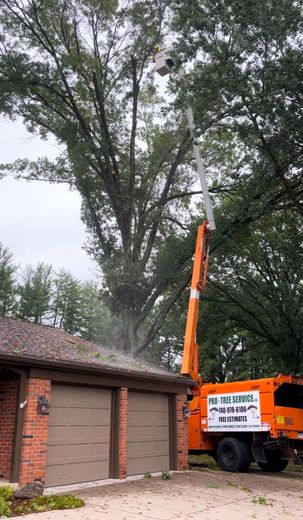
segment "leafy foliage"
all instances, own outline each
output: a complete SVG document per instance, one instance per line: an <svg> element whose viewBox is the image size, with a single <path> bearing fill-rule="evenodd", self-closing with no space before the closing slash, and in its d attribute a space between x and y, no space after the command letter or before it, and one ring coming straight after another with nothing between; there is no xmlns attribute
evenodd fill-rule
<svg viewBox="0 0 303 520"><path fill-rule="evenodd" d="M69 273L62 269L55 277L53 281L52 296L52 305L53 313L52 324L72 334L78 331L80 315L79 311L80 303L80 289L79 282Z"/></svg>
<svg viewBox="0 0 303 520"><path fill-rule="evenodd" d="M118 327L118 321L112 316L108 307L104 302L97 284L93 282L87 282L80 285L79 316L78 326L77 329L81 336L87 340L99 342L102 345L112 345L116 336Z"/></svg>
<svg viewBox="0 0 303 520"><path fill-rule="evenodd" d="M0 498L6 501L11 500L14 494L14 489L10 486L6 485L2 485L1 487L0 485Z"/></svg>
<svg viewBox="0 0 303 520"><path fill-rule="evenodd" d="M13 316L38 323L52 325L69 333L78 335L88 340L112 347L118 326L117 320L112 316L96 282L80 282L62 268L57 274L52 266L39 262L37 266L29 265L20 270L13 265L13 256L8 249L0 244L0 256L2 252L2 264L0 259L0 268L2 275L0 282L0 287L2 316Z"/></svg>
<svg viewBox="0 0 303 520"><path fill-rule="evenodd" d="M29 266L26 267L23 273L23 283L19 285L19 293L20 299L18 309L18 317L25 319L31 319L36 323L41 323L43 318L50 306L51 294L51 286L52 282L51 278L52 272L52 266L39 263L36 268Z"/></svg>
<svg viewBox="0 0 303 520"><path fill-rule="evenodd" d="M16 271L16 267L13 263L13 256L11 252L5 247L0 243L0 316L5 315L13 310L14 305L15 293L15 283L14 276Z"/></svg>
<svg viewBox="0 0 303 520"><path fill-rule="evenodd" d="M251 227L244 236L229 241L227 248L216 255L216 259L212 266L212 274L202 312L208 318L201 322L200 339L203 344L201 366L205 376L212 380L239 379L264 377L278 373L300 373L303 369L303 331L302 320L303 294L302 287L303 271L302 220L288 211L274 216L263 218L258 227Z"/></svg>
<svg viewBox="0 0 303 520"><path fill-rule="evenodd" d="M28 514L34 512L39 512L55 510L61 510L68 509L79 508L84 506L84 501L71 495L62 495L60 496L53 495L49 496L40 496L35 498L16 508L16 514Z"/></svg>
<svg viewBox="0 0 303 520"><path fill-rule="evenodd" d="M0 498L0 517L2 518L6 518L10 516L11 514L11 509L10 504L5 498L1 497Z"/></svg>
<svg viewBox="0 0 303 520"><path fill-rule="evenodd" d="M159 99L156 95L151 70L154 47L161 41L165 23L166 2L161 0L114 2L93 2L69 0L36 1L4 0L1 4L1 21L4 36L0 44L0 110L11 117L21 116L29 131L38 132L43 136L52 133L62 146L62 155L53 163L43 158L35 163L25 161L3 166L2 171L12 173L29 179L42 178L55 182L66 182L80 193L83 201L82 216L91 236L86 248L102 267L105 293L112 312L120 321L120 331L117 338L117 345L126 351L141 352L152 341L184 286L184 279L157 310L149 330L144 324L165 291L175 281L174 272L162 279L159 256L165 253L167 238L173 233L184 234L189 216L181 210L188 205L188 195L192 181L190 171L181 167L186 161L190 142L182 121L173 113L164 125L159 122ZM183 252L180 259L176 250L175 256L180 267L184 262Z"/></svg>
<svg viewBox="0 0 303 520"><path fill-rule="evenodd" d="M71 495L51 496L41 496L31 499L18 499L14 501L14 488L5 485L0 487L0 518L7 518L12 516L12 514L22 515L36 512L40 512L54 510L59 510L77 508L84 506L84 501Z"/></svg>
<svg viewBox="0 0 303 520"><path fill-rule="evenodd" d="M178 32L179 44L177 50L184 60L192 60L194 67L187 79L186 91L195 109L195 117L202 130L212 124L207 136L216 144L212 160L217 157L218 171L225 171L226 157L233 157L234 165L229 160L229 172L227 178L236 190L235 205L238 219L247 217L253 219L271 211L273 207L289 207L303 215L302 158L302 120L301 115L303 95L302 83L303 71L302 44L302 5L294 0L242 1L236 0L194 0L189 4L181 0L173 0L174 27ZM216 169L215 161L212 170Z"/></svg>
<svg viewBox="0 0 303 520"><path fill-rule="evenodd" d="M170 480L172 477L171 473L167 470L163 470L161 474L162 481L163 480Z"/></svg>

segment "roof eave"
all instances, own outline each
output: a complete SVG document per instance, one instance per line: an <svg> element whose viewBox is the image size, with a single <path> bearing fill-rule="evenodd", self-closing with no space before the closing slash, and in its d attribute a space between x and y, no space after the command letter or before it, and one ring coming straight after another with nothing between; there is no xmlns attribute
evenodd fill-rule
<svg viewBox="0 0 303 520"><path fill-rule="evenodd" d="M166 383L170 383L181 387L194 386L195 384L192 379L182 376L178 376L146 372L142 372L134 370L124 369L117 367L89 365L78 362L68 362L40 359L29 356L14 356L7 354L0 353L0 362L12 365L17 365L25 367L50 368L62 371L77 372L106 376L115 376L124 379L131 379L137 381L146 381Z"/></svg>

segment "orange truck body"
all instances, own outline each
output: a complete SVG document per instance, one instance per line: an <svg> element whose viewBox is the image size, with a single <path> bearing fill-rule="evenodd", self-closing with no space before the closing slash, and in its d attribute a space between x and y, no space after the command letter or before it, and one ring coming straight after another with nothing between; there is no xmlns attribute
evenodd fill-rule
<svg viewBox="0 0 303 520"><path fill-rule="evenodd" d="M222 468L228 471L239 471L246 470L252 460L256 460L262 469L270 471L282 471L286 466L289 458L303 464L303 378L286 375L262 379L210 384L204 382L199 374L198 347L196 340L196 332L198 320L199 295L205 287L207 273L209 244L211 236L207 221L198 227L198 230L185 336L181 373L192 378L195 384L189 395L187 412L189 427L188 431L189 449L190 453L208 453L218 460Z"/></svg>
<svg viewBox="0 0 303 520"><path fill-rule="evenodd" d="M301 397L301 403L294 403L293 391L302 390L299 394L303 395L303 378L280 375L277 377L253 380L213 384L202 384L199 389L199 394L195 396L189 404L189 450L194 451L200 451L211 452L216 449L218 442L222 436L233 433L250 435L253 439L254 434L269 441L274 439L280 442L287 440L296 441L303 445L303 397ZM209 398L219 396L239 396L252 393L259 393L260 419L255 427L247 430L247 424L241 421L238 423L232 422L233 429L228 428L228 422L218 422L209 429ZM247 405L237 402L233 403L231 399L224 403L219 402L217 406L220 411L218 419L239 418L246 418ZM285 387L287 395L283 396ZM289 396L290 384L292 391ZM297 404L300 408L294 405Z"/></svg>

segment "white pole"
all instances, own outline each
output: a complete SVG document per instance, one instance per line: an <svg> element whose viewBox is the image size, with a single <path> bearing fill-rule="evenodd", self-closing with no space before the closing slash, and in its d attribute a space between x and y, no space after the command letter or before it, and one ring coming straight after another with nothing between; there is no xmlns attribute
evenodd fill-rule
<svg viewBox="0 0 303 520"><path fill-rule="evenodd" d="M192 108L189 106L186 111L186 115L193 145L193 148L195 157L203 195L206 213L206 217L211 231L216 229L212 206L207 186L205 169L202 161L199 144L197 143L196 128L194 122ZM174 61L170 54L170 49L163 49L162 51L158 51L154 57L155 65L155 69L161 76L165 76L169 74L174 66ZM184 67L179 67L178 74L179 80L183 79L185 72Z"/></svg>
<svg viewBox="0 0 303 520"><path fill-rule="evenodd" d="M213 231L216 229L212 206L207 185L206 179L206 175L205 170L201 156L200 147L196 139L196 128L194 122L192 107L188 107L186 111L186 115L190 132L190 135L192 140L194 153L195 157L203 195L207 219L209 224L210 230Z"/></svg>

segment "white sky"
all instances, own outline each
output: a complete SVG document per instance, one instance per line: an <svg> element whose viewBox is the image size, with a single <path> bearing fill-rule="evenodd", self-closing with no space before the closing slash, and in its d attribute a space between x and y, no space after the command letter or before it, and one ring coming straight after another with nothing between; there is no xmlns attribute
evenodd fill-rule
<svg viewBox="0 0 303 520"><path fill-rule="evenodd" d="M85 228L80 219L80 198L78 194L69 190L66 185L52 185L47 183L34 181L30 182L18 181L7 177L0 181L0 242L12 252L16 263L23 267L28 263L35 264L41 261L53 265L57 269L63 267L80 280L90 280L94 278L98 271L96 264L91 260L82 247L86 240ZM27 132L21 121L12 122L2 117L0 117L0 163L12 162L19 158L28 158L34 160L45 155L52 158L59 154L59 149L54 140L45 142Z"/></svg>

